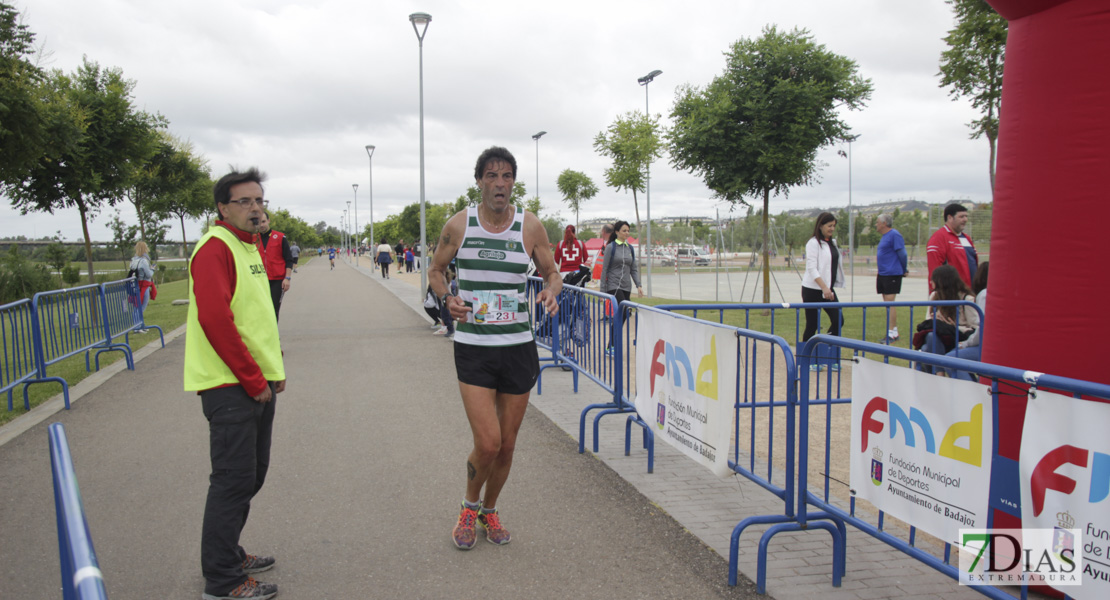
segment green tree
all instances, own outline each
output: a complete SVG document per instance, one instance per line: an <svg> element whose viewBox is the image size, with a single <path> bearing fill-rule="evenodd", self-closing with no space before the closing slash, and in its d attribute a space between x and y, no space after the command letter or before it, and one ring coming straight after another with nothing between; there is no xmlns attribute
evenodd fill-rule
<svg viewBox="0 0 1110 600"><path fill-rule="evenodd" d="M213 190L215 182L211 180L207 166L203 161L195 157L190 156L187 170L175 181L175 185L162 190L160 195L150 198L149 209L151 214L163 217L176 216L180 224L182 237L181 254L185 259L186 283L190 277L189 265L191 258L189 250L185 226L185 218L198 219L214 208ZM207 220L201 234L207 231Z"/></svg>
<svg viewBox="0 0 1110 600"><path fill-rule="evenodd" d="M135 167L145 161L153 150L152 137L155 130L164 126L164 120L159 116L135 110L132 100L133 81L124 79L120 69L103 69L97 64L86 59L71 77L54 70L44 87L47 99L45 106L51 128L45 153L15 181L4 182L3 190L23 215L32 210L51 213L60 208L77 208L82 222L89 282L95 283L92 264L92 251L88 223L105 205L112 206L120 200L133 175Z"/></svg>
<svg viewBox="0 0 1110 600"><path fill-rule="evenodd" d="M942 52L940 62L940 86L949 88L949 94L954 101L967 97L982 116L969 124L971 140L986 136L989 146L989 176L992 193L994 189L998 128L1008 24L985 0L944 0L953 8L957 24L944 39L949 48Z"/></svg>
<svg viewBox="0 0 1110 600"><path fill-rule="evenodd" d="M112 247L119 259L126 261L131 257L131 253L136 243L136 238L138 234L139 228L133 225L127 225L122 219L119 210L116 210L114 215L109 223L109 228L112 232L113 236Z"/></svg>
<svg viewBox="0 0 1110 600"><path fill-rule="evenodd" d="M742 39L734 43L727 57L725 72L703 89L687 85L680 90L671 114L675 125L668 135L672 165L700 175L716 197L746 205L745 197L762 198L763 252L763 302L770 302L770 281L768 232L770 194L787 196L792 186L807 185L818 180L817 151L849 135L849 126L840 119L840 109L861 109L873 90L870 81L862 78L854 61L835 54L816 44L806 30L782 32L770 25L757 40Z"/></svg>
<svg viewBox="0 0 1110 600"><path fill-rule="evenodd" d="M71 259L71 254L62 243L60 239L46 248L46 264L59 274L60 280L64 270L69 264Z"/></svg>
<svg viewBox="0 0 1110 600"><path fill-rule="evenodd" d="M566 169L559 176L557 180L557 188L563 196L564 200L575 213L575 228L578 229L578 218L581 202L595 198L598 192L598 188L587 175L581 172Z"/></svg>
<svg viewBox="0 0 1110 600"><path fill-rule="evenodd" d="M146 229L146 225L158 211L151 211L148 205L162 197L171 195L190 186L193 182L206 176L196 167L199 161L194 155L191 145L176 138L164 130L159 130L153 140L154 148L149 159L138 165L129 184L124 190L123 195L134 207L139 218L140 238L146 241L154 247ZM154 218L155 224L162 219Z"/></svg>
<svg viewBox="0 0 1110 600"><path fill-rule="evenodd" d="M0 183L20 181L24 170L34 165L44 151L45 135L45 116L41 106L40 87L44 80L44 74L31 59L35 49L34 45L35 35L21 21L19 13L13 6L5 2L0 2Z"/></svg>
<svg viewBox="0 0 1110 600"><path fill-rule="evenodd" d="M289 239L291 246L294 241L302 248L316 247L320 246L320 238L315 229L302 219L293 215L286 209L271 209L269 212L270 216L271 228L284 234Z"/></svg>
<svg viewBox="0 0 1110 600"><path fill-rule="evenodd" d="M661 157L662 145L660 137L659 116L644 115L635 110L619 117L604 131L597 134L593 146L598 153L612 159L612 166L605 170L606 184L618 190L632 191L636 218L636 230L640 229L640 218L637 193L646 189L649 165L654 160Z"/></svg>

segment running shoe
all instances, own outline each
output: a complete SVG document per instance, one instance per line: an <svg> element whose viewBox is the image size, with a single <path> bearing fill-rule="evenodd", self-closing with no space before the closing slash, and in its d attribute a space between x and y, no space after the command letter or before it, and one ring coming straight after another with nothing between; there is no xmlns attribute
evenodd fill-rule
<svg viewBox="0 0 1110 600"><path fill-rule="evenodd" d="M477 510L469 508L463 503L457 523L453 531L453 540L455 545L462 550L468 550L472 548L476 540L476 522L478 518L478 514Z"/></svg>
<svg viewBox="0 0 1110 600"><path fill-rule="evenodd" d="M274 584L260 582L248 576L248 579L226 595L218 596L206 593L202 594L202 600L230 600L245 599L266 600L272 598L278 594L278 586Z"/></svg>
<svg viewBox="0 0 1110 600"><path fill-rule="evenodd" d="M823 365L817 364L811 364L808 369L812 372L819 372L823 369Z"/></svg>
<svg viewBox="0 0 1110 600"><path fill-rule="evenodd" d="M839 372L841 369L840 363L834 363L830 365L830 370L835 372Z"/></svg>
<svg viewBox="0 0 1110 600"><path fill-rule="evenodd" d="M480 511L478 515L478 521L486 532L487 541L496 545L504 545L509 543L511 539L510 532L502 527L497 510L495 509L488 512Z"/></svg>
<svg viewBox="0 0 1110 600"><path fill-rule="evenodd" d="M443 335L447 333L448 331L446 327L445 326L441 326L440 328L433 332L433 335Z"/></svg>
<svg viewBox="0 0 1110 600"><path fill-rule="evenodd" d="M247 554L241 566L244 573L248 574L252 574L266 571L272 568L276 562L274 557L266 556L258 556Z"/></svg>

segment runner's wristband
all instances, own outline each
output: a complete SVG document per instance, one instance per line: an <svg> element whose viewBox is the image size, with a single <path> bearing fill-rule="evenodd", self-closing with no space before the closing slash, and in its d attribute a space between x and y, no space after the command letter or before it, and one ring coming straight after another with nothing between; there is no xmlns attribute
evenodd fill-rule
<svg viewBox="0 0 1110 600"><path fill-rule="evenodd" d="M449 292L443 295L440 299L441 304L445 305L447 301L448 298L453 296L454 295Z"/></svg>

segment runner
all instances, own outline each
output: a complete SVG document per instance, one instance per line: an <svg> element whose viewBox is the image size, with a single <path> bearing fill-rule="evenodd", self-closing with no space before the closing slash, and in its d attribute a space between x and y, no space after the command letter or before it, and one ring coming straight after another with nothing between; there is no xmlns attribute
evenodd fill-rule
<svg viewBox="0 0 1110 600"><path fill-rule="evenodd" d="M509 200L516 177L516 161L508 150L495 146L482 153L475 166L475 179L483 197L480 204L455 214L443 229L428 277L432 288L458 322L455 337L455 363L462 399L475 443L467 459L466 492L452 537L456 547L467 551L477 540L476 525L481 525L489 542L500 546L510 542L510 533L502 526L496 503L511 468L517 434L528 404L529 395L539 373L538 355L529 320L525 280L530 255L544 274L546 286L536 298L551 315L559 310L556 300L562 286L545 230L537 217L512 205ZM449 294L445 272L457 254L459 289L458 296Z"/></svg>
<svg viewBox="0 0 1110 600"><path fill-rule="evenodd" d="M335 247L328 247L328 253L330 264L331 270L334 270L335 265L336 251Z"/></svg>

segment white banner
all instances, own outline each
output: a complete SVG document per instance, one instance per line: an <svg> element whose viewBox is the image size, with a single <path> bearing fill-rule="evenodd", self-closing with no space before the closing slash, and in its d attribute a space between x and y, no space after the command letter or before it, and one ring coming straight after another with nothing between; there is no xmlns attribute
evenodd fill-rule
<svg viewBox="0 0 1110 600"><path fill-rule="evenodd" d="M852 401L850 483L855 497L867 500L890 515L946 541L958 544L960 528L986 528L991 470L992 436L992 402L987 387L976 383L951 379L861 358L852 373Z"/></svg>
<svg viewBox="0 0 1110 600"><path fill-rule="evenodd" d="M732 408L736 395L737 346L735 337L730 330L642 310L638 314L635 407L643 421L655 425L656 439L663 439L719 476L733 473L727 464L732 421Z"/></svg>
<svg viewBox="0 0 1110 600"><path fill-rule="evenodd" d="M1078 399L1038 390L1028 402L1025 416L1019 464L1021 483L1022 529L1040 528L1058 531L1057 544L1068 544L1068 536L1058 533L1073 528L1080 533L1080 539L1071 539L1076 555L1081 556L1081 586L1060 589L1073 597L1081 600L1110 598L1110 460L1110 404Z"/></svg>

